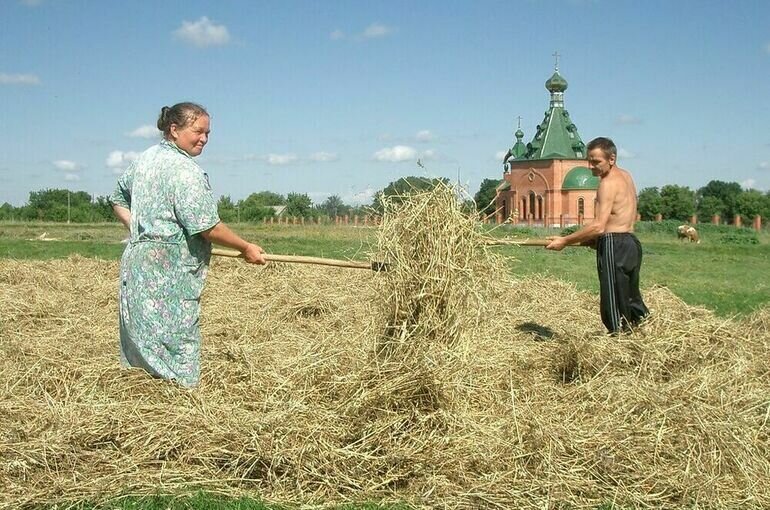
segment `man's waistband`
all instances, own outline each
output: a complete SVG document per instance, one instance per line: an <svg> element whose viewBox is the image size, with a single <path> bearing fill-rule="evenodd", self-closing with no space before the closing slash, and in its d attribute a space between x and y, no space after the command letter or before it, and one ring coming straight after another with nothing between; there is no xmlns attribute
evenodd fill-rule
<svg viewBox="0 0 770 510"><path fill-rule="evenodd" d="M624 237L628 236L633 238L637 238L636 237L634 232L608 232L610 233L606 233L599 235L597 239L600 240L607 239L615 237Z"/></svg>

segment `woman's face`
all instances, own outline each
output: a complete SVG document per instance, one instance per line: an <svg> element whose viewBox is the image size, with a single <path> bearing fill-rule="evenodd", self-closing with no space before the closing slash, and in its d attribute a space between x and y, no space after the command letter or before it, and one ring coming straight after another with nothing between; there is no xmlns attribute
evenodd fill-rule
<svg viewBox="0 0 770 510"><path fill-rule="evenodd" d="M208 115L200 115L195 121L180 129L177 124L172 124L170 128L170 134L172 139L179 148L188 154L193 157L200 155L207 142L210 131L210 120Z"/></svg>

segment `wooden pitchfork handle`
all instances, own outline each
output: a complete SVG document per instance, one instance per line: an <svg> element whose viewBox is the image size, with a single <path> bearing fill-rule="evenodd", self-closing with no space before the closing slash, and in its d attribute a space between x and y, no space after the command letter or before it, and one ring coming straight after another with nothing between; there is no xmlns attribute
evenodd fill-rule
<svg viewBox="0 0 770 510"><path fill-rule="evenodd" d="M525 239L521 240L511 239L489 239L485 241L485 245L492 246L510 245L523 246L538 246L543 247L548 245L552 241L545 239ZM567 246L586 247L589 245L581 244L572 244Z"/></svg>
<svg viewBox="0 0 770 510"><path fill-rule="evenodd" d="M334 259L315 257L286 255L266 254L262 254L266 261L275 262L295 263L321 265L348 268L364 269L378 271L382 271L387 270L387 264L380 262L360 262ZM242 253L238 251L218 248L212 248L212 254L218 256L241 258L243 257Z"/></svg>

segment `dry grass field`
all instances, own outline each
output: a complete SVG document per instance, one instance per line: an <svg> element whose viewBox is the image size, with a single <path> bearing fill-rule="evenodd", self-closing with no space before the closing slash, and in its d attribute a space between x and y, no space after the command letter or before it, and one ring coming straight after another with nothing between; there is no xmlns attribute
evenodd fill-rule
<svg viewBox="0 0 770 510"><path fill-rule="evenodd" d="M214 259L203 300L203 376L199 389L189 390L119 366L117 355L117 261L74 256L52 260L0 260L0 508L15 508L85 500L100 502L122 495L183 494L201 490L225 496L253 496L288 505L328 505L360 501L401 502L424 508L594 508L601 505L666 508L768 508L770 502L770 309L763 307L742 317L720 317L705 308L689 306L667 289L656 285L644 291L653 315L634 334L606 337L598 319L598 296L547 276L511 276L503 259L476 243L476 231L448 206L441 222L416 222L408 210L382 226L376 253L393 263L384 273L277 264L258 269L230 259Z"/></svg>

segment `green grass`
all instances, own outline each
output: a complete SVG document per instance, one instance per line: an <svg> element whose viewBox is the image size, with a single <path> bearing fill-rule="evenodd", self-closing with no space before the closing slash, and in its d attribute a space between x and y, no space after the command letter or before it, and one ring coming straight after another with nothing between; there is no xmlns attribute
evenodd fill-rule
<svg viewBox="0 0 770 510"><path fill-rule="evenodd" d="M640 235L644 250L641 278L642 291L654 285L665 286L689 304L708 307L720 316L743 315L770 303L770 285L764 275L770 274L770 244L746 245L735 246L718 244L702 244L698 245ZM579 289L598 293L598 279L596 274L595 251L581 247L569 247L560 252L551 252L535 247L501 247L496 249L510 258L510 269L515 275L541 274L571 282Z"/></svg>
<svg viewBox="0 0 770 510"><path fill-rule="evenodd" d="M126 230L116 223L76 225L41 223L0 223L0 258L31 259L42 259L65 258L71 254L108 259L120 259L124 246L121 242L126 236ZM268 253L350 259L364 259L373 239L373 229L348 227L284 225L259 225L237 224L230 226L243 237L262 246ZM59 241L43 242L35 239L45 232L48 237Z"/></svg>

